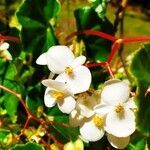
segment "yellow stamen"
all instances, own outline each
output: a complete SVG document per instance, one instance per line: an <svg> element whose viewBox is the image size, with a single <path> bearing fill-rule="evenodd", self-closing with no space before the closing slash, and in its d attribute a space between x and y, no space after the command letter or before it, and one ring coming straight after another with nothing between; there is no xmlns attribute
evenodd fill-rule
<svg viewBox="0 0 150 150"><path fill-rule="evenodd" d="M61 92L55 91L53 91L52 96L57 100L63 100L64 96L65 95Z"/></svg>
<svg viewBox="0 0 150 150"><path fill-rule="evenodd" d="M120 113L124 111L124 107L120 104L118 104L115 108L115 112L118 113Z"/></svg>
<svg viewBox="0 0 150 150"><path fill-rule="evenodd" d="M66 67L65 69L65 73L69 75L71 75L73 72L73 68L71 67Z"/></svg>
<svg viewBox="0 0 150 150"><path fill-rule="evenodd" d="M93 120L94 124L98 127L102 127L102 126L104 122L103 117L99 116L94 116L92 120Z"/></svg>

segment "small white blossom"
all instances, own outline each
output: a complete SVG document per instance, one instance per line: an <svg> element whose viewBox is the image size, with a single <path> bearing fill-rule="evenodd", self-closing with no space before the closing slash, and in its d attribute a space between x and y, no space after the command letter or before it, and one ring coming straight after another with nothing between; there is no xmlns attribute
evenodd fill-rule
<svg viewBox="0 0 150 150"><path fill-rule="evenodd" d="M47 52L40 55L36 62L37 64L42 65L47 65L49 69L49 70L58 75L56 79L58 81L60 81L67 84L67 85L74 94L80 93L88 90L91 83L91 75L90 70L86 67L82 65L86 62L86 57L84 56L80 56L76 58L75 57L71 50L66 46L52 46Z"/></svg>
<svg viewBox="0 0 150 150"><path fill-rule="evenodd" d="M89 95L88 92L84 92L86 93L79 94L79 98L77 100L76 109L74 109L71 113L69 118L70 122L71 125L76 126L80 126L80 130L81 138L85 140L84 141L88 142L91 141L96 141L100 140L103 136L105 132L104 129L104 116L98 115L94 113L93 109L96 104L98 104L99 100L97 97L98 96L96 93L92 93L92 95Z"/></svg>
<svg viewBox="0 0 150 150"><path fill-rule="evenodd" d="M44 81L43 79L42 84L46 86L47 88L45 92L44 98L44 102L47 107L52 107L56 105L56 102L59 108L63 113L67 113L68 114L75 108L76 104L76 102L74 98L73 99L74 95L73 94L69 89L66 84L65 84L61 82L49 79L45 80Z"/></svg>
<svg viewBox="0 0 150 150"><path fill-rule="evenodd" d="M78 96L77 101L77 105L76 107L79 111L80 109L80 114L86 117L87 118L92 117L90 116L94 115L94 111L93 111L95 106L100 103L100 93L99 91L95 91L92 89L90 89L86 92L80 93Z"/></svg>
<svg viewBox="0 0 150 150"><path fill-rule="evenodd" d="M0 56L8 60L12 60L12 56L11 55L7 49L9 48L9 44L6 42L2 42L4 43L0 43Z"/></svg>
<svg viewBox="0 0 150 150"><path fill-rule="evenodd" d="M110 134L119 138L120 137L127 137L131 135L135 130L135 116L133 110L136 109L136 106L134 102L133 98L129 98L130 92L130 90L129 85L122 81L118 80L108 80L104 85L104 89L102 90L101 97L101 102L103 102L95 107L95 111L96 113L106 115L105 128L106 131Z"/></svg>

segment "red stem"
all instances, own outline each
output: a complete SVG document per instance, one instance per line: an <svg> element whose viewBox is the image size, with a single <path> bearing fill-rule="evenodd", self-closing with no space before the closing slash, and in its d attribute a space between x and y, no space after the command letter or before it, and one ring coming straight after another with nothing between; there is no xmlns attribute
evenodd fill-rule
<svg viewBox="0 0 150 150"><path fill-rule="evenodd" d="M18 43L20 43L20 39L16 37L10 36L6 36L0 35L0 40L5 40L12 41Z"/></svg>
<svg viewBox="0 0 150 150"><path fill-rule="evenodd" d="M106 62L103 62L99 63L90 63L84 65L89 68L96 67L106 66Z"/></svg>
<svg viewBox="0 0 150 150"><path fill-rule="evenodd" d="M149 41L150 41L150 37L138 37L136 38L126 38L122 39L121 43L125 43L136 42Z"/></svg>
<svg viewBox="0 0 150 150"><path fill-rule="evenodd" d="M107 62L106 61L106 65L110 75L113 80L114 78L114 76L109 63Z"/></svg>
<svg viewBox="0 0 150 150"><path fill-rule="evenodd" d="M114 56L120 45L120 43L116 42L115 42L111 50L111 52L107 60L108 63L110 63Z"/></svg>
<svg viewBox="0 0 150 150"><path fill-rule="evenodd" d="M80 31L71 33L70 35L66 37L66 40L68 40L73 37L79 34L86 34L98 36L102 38L107 39L114 42L118 39L117 38L106 33L98 31L92 30L82 30Z"/></svg>

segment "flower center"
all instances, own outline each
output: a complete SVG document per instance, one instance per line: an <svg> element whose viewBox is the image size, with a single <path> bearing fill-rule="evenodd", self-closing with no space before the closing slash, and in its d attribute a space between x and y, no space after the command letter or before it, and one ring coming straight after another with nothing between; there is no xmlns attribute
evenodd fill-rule
<svg viewBox="0 0 150 150"><path fill-rule="evenodd" d="M62 92L54 91L53 90L52 95L56 100L63 100L64 96L64 94Z"/></svg>
<svg viewBox="0 0 150 150"><path fill-rule="evenodd" d="M93 120L94 124L98 127L102 127L102 126L104 122L103 117L99 116L94 116L92 120Z"/></svg>
<svg viewBox="0 0 150 150"><path fill-rule="evenodd" d="M119 104L116 106L115 107L115 111L116 113L120 113L124 111L124 109L123 105Z"/></svg>
<svg viewBox="0 0 150 150"><path fill-rule="evenodd" d="M73 68L71 67L66 67L65 69L65 73L69 75L71 75L73 72Z"/></svg>

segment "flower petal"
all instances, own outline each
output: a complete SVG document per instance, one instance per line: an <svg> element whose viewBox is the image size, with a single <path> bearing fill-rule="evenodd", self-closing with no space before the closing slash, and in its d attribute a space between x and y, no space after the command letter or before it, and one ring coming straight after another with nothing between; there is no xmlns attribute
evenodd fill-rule
<svg viewBox="0 0 150 150"><path fill-rule="evenodd" d="M134 114L131 110L127 109L128 110L124 109L125 110L121 113L119 113L119 114L114 111L110 111L107 115L106 117L105 130L109 133L115 136L120 137L126 137L132 134L135 130L135 118Z"/></svg>
<svg viewBox="0 0 150 150"><path fill-rule="evenodd" d="M3 42L5 43L0 44L0 50L7 50L9 48L9 44L7 42Z"/></svg>
<svg viewBox="0 0 150 150"><path fill-rule="evenodd" d="M130 136L126 137L116 137L110 134L107 134L107 138L109 142L114 148L119 149L123 149L128 145L130 138Z"/></svg>
<svg viewBox="0 0 150 150"><path fill-rule="evenodd" d="M70 96L65 98L64 97L64 101L57 101L57 103L59 108L63 113L67 113L67 114L71 113L71 111L75 108L76 104L76 102L74 98Z"/></svg>
<svg viewBox="0 0 150 150"><path fill-rule="evenodd" d="M56 79L58 81L66 83L69 88L73 93L74 94L75 94L87 91L89 89L91 82L91 75L90 71L87 67L83 66L80 66L76 68L73 71L73 75L70 76L65 73L59 75Z"/></svg>
<svg viewBox="0 0 150 150"><path fill-rule="evenodd" d="M107 115L107 113L108 113L112 110L112 106L105 104L98 104L100 105L96 105L94 108L94 112L97 114L103 115Z"/></svg>
<svg viewBox="0 0 150 150"><path fill-rule="evenodd" d="M124 104L126 108L135 109L137 109L137 107L134 101L134 98L132 97Z"/></svg>
<svg viewBox="0 0 150 150"><path fill-rule="evenodd" d="M45 94L44 97L44 102L46 107L53 107L56 103L56 99L53 97L51 95L52 90L50 88L46 88Z"/></svg>
<svg viewBox="0 0 150 150"><path fill-rule="evenodd" d="M80 114L78 110L75 109L70 113L69 120L70 125L75 127L80 126L84 123L86 118Z"/></svg>
<svg viewBox="0 0 150 150"><path fill-rule="evenodd" d="M4 51L6 59L8 60L12 60L12 56L8 50L6 50Z"/></svg>
<svg viewBox="0 0 150 150"><path fill-rule="evenodd" d="M55 80L49 79L45 79L47 80L43 80L42 83L44 85L47 87L52 88L50 89L54 89L60 92L62 92L66 95L70 95L73 96L72 92L68 89L67 85L61 82Z"/></svg>
<svg viewBox="0 0 150 150"><path fill-rule="evenodd" d="M86 59L86 57L84 56L80 56L76 58L75 58L70 66L74 68L79 66L85 63Z"/></svg>
<svg viewBox="0 0 150 150"><path fill-rule="evenodd" d="M74 55L70 49L66 46L53 46L50 48L49 49L47 53L47 57L48 65L49 70L53 72L54 73L59 74L65 71L65 68L70 65L72 64L70 63L72 63L74 59Z"/></svg>
<svg viewBox="0 0 150 150"><path fill-rule="evenodd" d="M94 93L91 95L88 94L88 92L84 92L84 93L79 94L77 100L77 107L80 111L81 115L82 115L88 118L92 116L94 113L94 107L98 104L99 100L94 94Z"/></svg>
<svg viewBox="0 0 150 150"><path fill-rule="evenodd" d="M46 57L47 53L44 53L42 54L37 58L36 63L39 65L47 65L47 55Z"/></svg>
<svg viewBox="0 0 150 150"><path fill-rule="evenodd" d="M88 121L90 122L85 122L80 128L80 133L83 138L84 139L88 141L94 141L92 142L100 140L103 136L104 134L104 129L103 128L99 128L95 126L92 120Z"/></svg>
<svg viewBox="0 0 150 150"><path fill-rule="evenodd" d="M110 80L106 82L103 91L102 89L101 98L104 101L102 102L113 105L120 103L123 103L128 100L130 92L129 86L124 82L123 81L115 80Z"/></svg>

